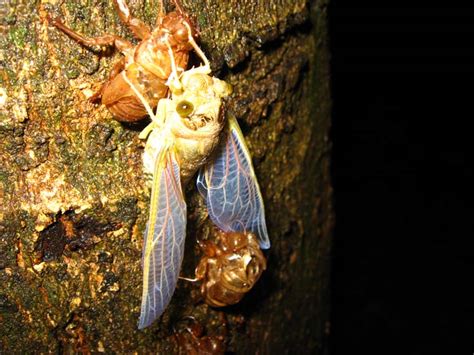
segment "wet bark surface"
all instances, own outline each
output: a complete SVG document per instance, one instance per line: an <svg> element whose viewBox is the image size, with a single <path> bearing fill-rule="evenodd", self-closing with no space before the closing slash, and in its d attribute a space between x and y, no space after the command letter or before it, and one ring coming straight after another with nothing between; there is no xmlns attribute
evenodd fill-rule
<svg viewBox="0 0 474 355"><path fill-rule="evenodd" d="M329 306L328 289L329 257L333 219L329 173L329 141L330 109L326 13L327 1L286 0L282 1L182 1L183 6L199 25L202 47L210 59L214 74L232 84L234 91L229 109L237 116L249 145L264 198L272 247L266 254L268 261L267 269L254 289L237 305L220 309L211 308L201 302L198 283L180 281L171 303L161 319L143 331L137 331L141 292L141 245L148 212L148 198L141 160L144 144L137 137L148 121L134 125L117 123L103 106L94 105L87 100L99 87L121 55L116 53L99 54L82 47L48 24L46 15L60 16L68 26L88 36L114 33L133 40L130 33L120 22L110 0L23 1L3 0L0 6L0 352L102 352L177 353L187 346L198 347L199 339L174 336L191 317L205 329L201 335L217 339L229 353L260 353L309 351L325 353ZM202 254L195 242L209 225L204 205L193 184L188 184L186 195L188 206L188 229L182 275L191 277ZM155 22L159 1L129 1L133 14L151 25Z"/></svg>

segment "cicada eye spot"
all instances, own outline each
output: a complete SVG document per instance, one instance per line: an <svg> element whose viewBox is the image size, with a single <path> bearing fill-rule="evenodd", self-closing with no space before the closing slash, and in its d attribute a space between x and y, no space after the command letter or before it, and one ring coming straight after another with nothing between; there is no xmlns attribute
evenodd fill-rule
<svg viewBox="0 0 474 355"><path fill-rule="evenodd" d="M181 101L177 104L176 109L177 113L183 118L187 117L194 111L194 107L192 103L188 101L184 100L182 101Z"/></svg>

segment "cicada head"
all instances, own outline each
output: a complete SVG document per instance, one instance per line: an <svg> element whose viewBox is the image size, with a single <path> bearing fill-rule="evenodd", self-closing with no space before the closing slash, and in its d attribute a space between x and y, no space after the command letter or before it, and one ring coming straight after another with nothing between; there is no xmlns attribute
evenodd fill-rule
<svg viewBox="0 0 474 355"><path fill-rule="evenodd" d="M173 137L173 141L181 168L181 176L183 184L187 183L197 170L206 163L209 157L218 144L220 135L225 123L224 116L224 99L231 94L231 87L223 81L208 75L210 71L206 65L184 72L178 80L176 74L168 83L171 93L171 99L163 100L161 105L164 110L161 115L165 130ZM157 110L160 111L160 103Z"/></svg>
<svg viewBox="0 0 474 355"><path fill-rule="evenodd" d="M180 87L169 86L172 93L172 105L174 105L174 114L172 115L170 124L172 132L177 139L181 139L182 144L178 143L182 149L196 149L196 144L200 145L198 149L201 154L208 156L218 143L220 133L224 125L225 110L224 105L225 98L231 94L231 86L225 82L202 72L201 67L184 72L180 79Z"/></svg>
<svg viewBox="0 0 474 355"><path fill-rule="evenodd" d="M200 72L190 70L183 73L180 81L182 86L178 89L171 87L177 115L187 129L204 133L220 132L223 125L223 107L224 99L230 95L232 91L231 86L224 81Z"/></svg>

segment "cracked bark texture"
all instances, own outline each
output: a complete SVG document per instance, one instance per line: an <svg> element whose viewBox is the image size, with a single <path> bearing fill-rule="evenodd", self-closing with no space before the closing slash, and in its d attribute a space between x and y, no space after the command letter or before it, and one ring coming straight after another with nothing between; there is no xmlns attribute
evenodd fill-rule
<svg viewBox="0 0 474 355"><path fill-rule="evenodd" d="M238 305L221 309L210 308L200 301L197 284L180 281L171 303L162 318L144 331L137 330L141 291L141 244L148 211L148 195L144 185L141 162L144 144L136 136L146 124L126 125L116 122L104 107L91 105L87 99L106 78L120 54L99 55L82 47L47 24L46 13L62 17L70 27L90 37L112 32L131 39L131 33L121 24L110 0L0 0L0 352L48 353L52 352L113 353L178 353L179 347L173 334L188 315L202 324L208 336L219 336L228 352L242 353L303 352L325 353L329 310L328 297L329 256L333 221L329 172L329 141L330 109L327 36L327 0L200 1L182 0L182 4L199 25L202 47L211 60L214 74L235 86L230 108L238 118L248 142L264 198L272 247L267 254L268 266L258 284ZM205 219L205 207L192 184L185 191L188 204L188 227L183 275L191 277L201 254L195 240L210 222ZM157 13L158 0L129 0L134 15L153 25ZM168 11L173 6L165 1Z"/></svg>

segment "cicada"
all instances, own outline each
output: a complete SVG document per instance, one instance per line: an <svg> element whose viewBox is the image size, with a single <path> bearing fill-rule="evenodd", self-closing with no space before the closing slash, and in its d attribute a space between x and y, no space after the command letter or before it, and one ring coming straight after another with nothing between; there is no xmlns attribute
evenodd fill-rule
<svg viewBox="0 0 474 355"><path fill-rule="evenodd" d="M168 90L166 83L173 69L171 58L179 71L187 68L189 53L193 48L193 44L189 40L197 36L197 32L181 7L178 0L174 0L176 11L164 15L162 1L160 1L160 9L155 28L151 29L142 21L132 16L125 0L113 0L120 18L141 42L135 46L127 40L111 34L105 34L96 38L87 38L64 25L59 19L49 19L53 25L84 46L116 47L124 56L113 68L108 79L91 99L96 100L100 99L118 121L136 121L145 117L148 113L141 99L137 96L124 78L133 83L141 95L151 107L155 107L160 99L167 96Z"/></svg>
<svg viewBox="0 0 474 355"><path fill-rule="evenodd" d="M148 111L152 121L140 134L140 138L147 139L144 154L144 171L150 177L151 195L149 218L145 234L142 259L143 269L143 288L139 330L148 326L161 315L169 303L176 286L183 257L186 226L186 207L183 188L200 168L198 183L199 189L206 199L211 219L224 230L252 231L258 235L262 248L269 248L269 243L264 215L263 202L248 151L236 120L226 113L224 101L231 93L231 86L224 81L212 76L209 61L198 46L195 51L205 63L199 67L188 70L179 75L174 69L167 83L171 94L170 98L159 100L155 114L133 83L124 77Z"/></svg>
<svg viewBox="0 0 474 355"><path fill-rule="evenodd" d="M259 246L255 234L248 232L226 232L218 231L216 241L212 242L208 240L199 242L204 253L204 257L200 261L196 269L196 280L202 280L201 293L206 303L214 307L222 307L238 303L246 293L250 291L266 268L266 260Z"/></svg>

